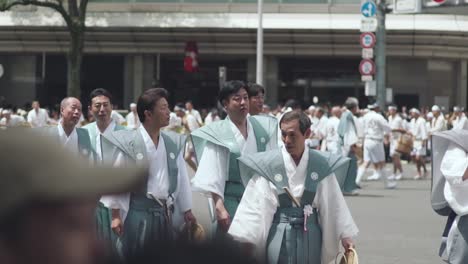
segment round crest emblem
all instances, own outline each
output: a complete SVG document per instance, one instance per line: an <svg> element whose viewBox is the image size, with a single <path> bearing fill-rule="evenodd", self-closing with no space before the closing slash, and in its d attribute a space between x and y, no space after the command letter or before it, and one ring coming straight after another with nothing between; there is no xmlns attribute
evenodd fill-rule
<svg viewBox="0 0 468 264"><path fill-rule="evenodd" d="M175 154L171 152L169 155L171 159L175 159Z"/></svg>
<svg viewBox="0 0 468 264"><path fill-rule="evenodd" d="M319 180L318 179L318 173L314 172L312 172L310 176L313 181Z"/></svg>
<svg viewBox="0 0 468 264"><path fill-rule="evenodd" d="M87 156L89 152L88 151L87 149L82 149L82 154L85 156Z"/></svg>
<svg viewBox="0 0 468 264"><path fill-rule="evenodd" d="M144 156L143 155L142 153L138 153L136 156L136 157L138 160L142 160Z"/></svg>
<svg viewBox="0 0 468 264"><path fill-rule="evenodd" d="M261 143L265 143L266 141L267 140L263 137L260 138Z"/></svg>
<svg viewBox="0 0 468 264"><path fill-rule="evenodd" d="M283 178L284 177L280 174L276 174L274 177L274 180L277 182L281 182Z"/></svg>

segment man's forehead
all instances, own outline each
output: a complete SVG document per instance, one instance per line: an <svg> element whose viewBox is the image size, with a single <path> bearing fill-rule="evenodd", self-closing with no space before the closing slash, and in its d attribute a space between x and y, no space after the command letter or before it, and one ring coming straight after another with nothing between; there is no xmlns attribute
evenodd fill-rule
<svg viewBox="0 0 468 264"><path fill-rule="evenodd" d="M239 96L247 94L247 92L245 88L241 88L240 90L235 93L231 94L232 98L234 96Z"/></svg>
<svg viewBox="0 0 468 264"><path fill-rule="evenodd" d="M97 96L93 98L92 97L92 101L96 103L100 102L101 103L106 102L110 102L109 98L103 95L99 95L101 96Z"/></svg>
<svg viewBox="0 0 468 264"><path fill-rule="evenodd" d="M284 121L280 124L281 131L295 131L299 125L299 120L295 119L296 120Z"/></svg>

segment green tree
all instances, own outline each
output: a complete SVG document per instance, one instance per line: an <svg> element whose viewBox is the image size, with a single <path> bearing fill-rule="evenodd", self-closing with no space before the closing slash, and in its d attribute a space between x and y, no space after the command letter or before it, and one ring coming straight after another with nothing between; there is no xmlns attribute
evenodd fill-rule
<svg viewBox="0 0 468 264"><path fill-rule="evenodd" d="M0 0L0 11L5 11L17 6L25 6L29 5L41 7L46 7L54 10L60 14L66 23L70 36L70 45L67 57L67 95L70 96L80 97L81 68L83 55L84 43L84 37L86 29L85 23L88 0L9 0Z"/></svg>

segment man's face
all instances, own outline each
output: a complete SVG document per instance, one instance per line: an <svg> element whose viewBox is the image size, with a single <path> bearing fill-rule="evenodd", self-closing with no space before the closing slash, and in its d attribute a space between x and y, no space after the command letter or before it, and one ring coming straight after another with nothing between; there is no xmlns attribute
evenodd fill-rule
<svg viewBox="0 0 468 264"><path fill-rule="evenodd" d="M97 96L93 98L92 97L91 103L90 110L92 113L97 122L101 122L105 123L109 122L111 118L112 106L108 97L101 95L102 96Z"/></svg>
<svg viewBox="0 0 468 264"><path fill-rule="evenodd" d="M301 156L304 151L305 145L305 141L310 135L310 128L308 128L304 135L301 133L298 119L294 120L288 121L283 121L280 128L281 130L282 140L289 154L293 156Z"/></svg>
<svg viewBox="0 0 468 264"><path fill-rule="evenodd" d="M432 111L434 117L438 117L440 115L440 111Z"/></svg>
<svg viewBox="0 0 468 264"><path fill-rule="evenodd" d="M192 103L188 102L185 104L186 109L189 111L190 111L194 108L193 107Z"/></svg>
<svg viewBox="0 0 468 264"><path fill-rule="evenodd" d="M223 102L225 108L230 118L239 120L241 119L245 119L247 115L249 112L249 100L247 91L243 88L241 88L238 92L229 96L228 99Z"/></svg>
<svg viewBox="0 0 468 264"><path fill-rule="evenodd" d="M251 114L254 115L261 113L263 109L264 100L264 96L263 92L259 91L259 93L255 96L253 96L249 98L250 102L250 106L249 104Z"/></svg>
<svg viewBox="0 0 468 264"><path fill-rule="evenodd" d="M75 201L58 205L42 206L32 208L28 213L28 217L21 226L21 236L17 245L18 249L21 254L19 263L78 264L90 264L101 263L105 254L103 245L97 239L94 220L95 206L95 201Z"/></svg>
<svg viewBox="0 0 468 264"><path fill-rule="evenodd" d="M147 111L148 113L146 117L145 118L145 123L148 121L153 122L156 126L160 128L169 125L170 113L170 111L168 103L166 99L164 98L160 98L155 104L152 111L151 112Z"/></svg>
<svg viewBox="0 0 468 264"><path fill-rule="evenodd" d="M61 113L62 119L64 124L77 125L79 121L82 114L82 106L79 100L75 98L71 98L69 99L68 99L64 107L61 108Z"/></svg>
<svg viewBox="0 0 468 264"><path fill-rule="evenodd" d="M36 110L38 110L40 107L39 102L36 102L36 101L32 103L32 108Z"/></svg>
<svg viewBox="0 0 468 264"><path fill-rule="evenodd" d="M395 115L396 113L396 109L392 108L389 108L389 114L391 115Z"/></svg>

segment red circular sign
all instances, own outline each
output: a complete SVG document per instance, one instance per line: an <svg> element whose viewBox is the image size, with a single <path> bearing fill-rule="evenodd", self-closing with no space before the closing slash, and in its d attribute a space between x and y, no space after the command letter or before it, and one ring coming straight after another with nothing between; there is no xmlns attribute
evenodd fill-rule
<svg viewBox="0 0 468 264"><path fill-rule="evenodd" d="M362 48L372 48L375 46L376 42L376 36L371 32L365 32L360 35L360 43Z"/></svg>
<svg viewBox="0 0 468 264"><path fill-rule="evenodd" d="M363 59L360 64L359 66L359 70L362 76L363 75L373 75L375 72L375 64L372 60L368 59Z"/></svg>
<svg viewBox="0 0 468 264"><path fill-rule="evenodd" d="M431 0L434 2L440 4L442 4L447 1L445 0Z"/></svg>

